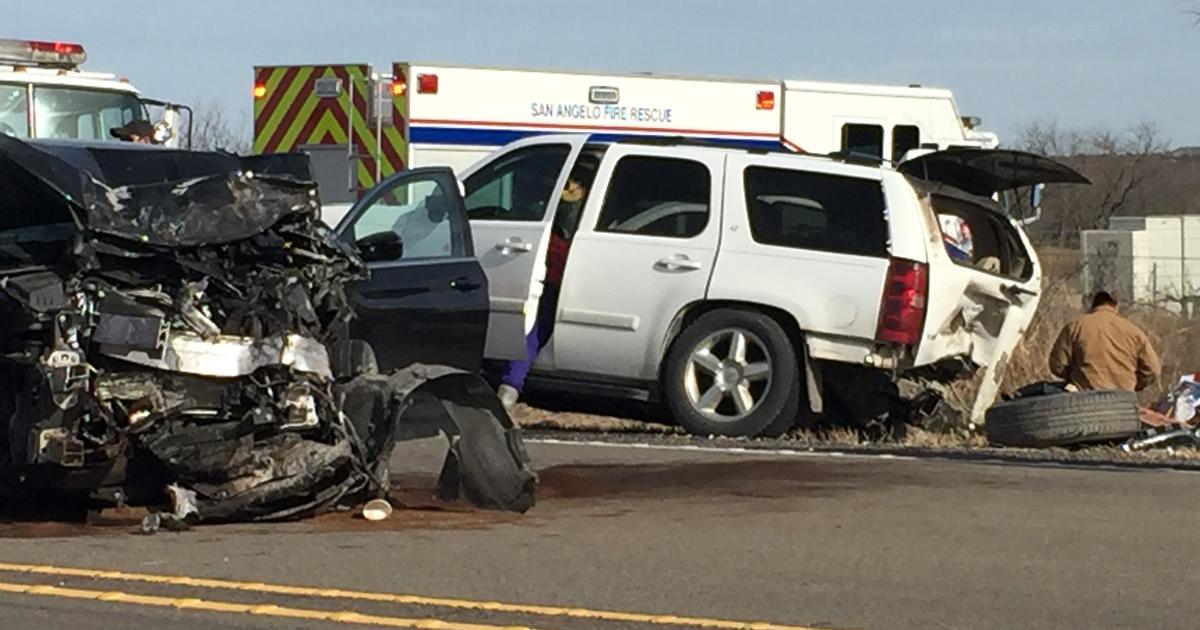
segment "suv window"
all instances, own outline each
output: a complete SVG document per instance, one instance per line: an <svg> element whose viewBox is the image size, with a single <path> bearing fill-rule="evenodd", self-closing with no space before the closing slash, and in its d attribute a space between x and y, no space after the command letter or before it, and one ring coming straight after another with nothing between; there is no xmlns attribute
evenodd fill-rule
<svg viewBox="0 0 1200 630"><path fill-rule="evenodd" d="M497 159L472 175L464 182L466 207L469 219L474 220L540 221L544 217L547 204L554 191L557 180L570 151L570 145L564 144L530 146L511 152Z"/></svg>
<svg viewBox="0 0 1200 630"><path fill-rule="evenodd" d="M883 127L879 125L857 124L849 123L842 126L842 151L875 157L882 159L883 155Z"/></svg>
<svg viewBox="0 0 1200 630"><path fill-rule="evenodd" d="M620 159L614 170L596 229L602 232L613 232L677 238L689 238L699 235L708 224L711 181L709 169L701 163L689 160L642 156L628 156Z"/></svg>
<svg viewBox="0 0 1200 630"><path fill-rule="evenodd" d="M418 179L398 182L375 193L375 197L351 225L354 241L362 246L365 238L377 242L390 233L398 237L401 249L400 254L387 257L388 261L446 257L459 257L467 255L465 232L454 191L445 190L440 180Z"/></svg>
<svg viewBox="0 0 1200 630"><path fill-rule="evenodd" d="M893 127L892 146L892 152L891 157L893 161L898 161L908 151L920 147L920 131L919 127L912 125L897 125Z"/></svg>
<svg viewBox="0 0 1200 630"><path fill-rule="evenodd" d="M876 257L886 257L888 232L882 188L879 181L787 169L764 167L748 167L744 174L747 207L753 239L761 244Z"/></svg>
<svg viewBox="0 0 1200 630"><path fill-rule="evenodd" d="M1000 275L1025 281L1032 277L1033 267L1017 230L996 212L972 202L935 194L932 198L933 208L938 217L946 251L956 264L993 274Z"/></svg>
<svg viewBox="0 0 1200 630"><path fill-rule="evenodd" d="M27 88L23 85L0 84L0 133L21 138L29 137L28 118L28 105Z"/></svg>

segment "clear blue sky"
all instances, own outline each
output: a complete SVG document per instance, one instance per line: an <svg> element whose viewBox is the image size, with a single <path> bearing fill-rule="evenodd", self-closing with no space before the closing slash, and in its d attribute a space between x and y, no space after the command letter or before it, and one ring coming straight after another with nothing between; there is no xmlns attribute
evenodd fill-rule
<svg viewBox="0 0 1200 630"><path fill-rule="evenodd" d="M188 102L215 101L249 121L253 65L313 62L368 62L383 72L392 60L611 71L641 71L929 85L953 88L964 114L981 115L987 128L1010 140L1016 128L1031 119L1053 117L1063 126L1122 128L1141 120L1156 122L1174 145L1200 145L1200 32L1188 10L1200 9L1200 0L942 0L874 1L794 0L200 0L188 1L0 0L0 37L60 39L83 42L89 52L88 68L125 74L148 96Z"/></svg>

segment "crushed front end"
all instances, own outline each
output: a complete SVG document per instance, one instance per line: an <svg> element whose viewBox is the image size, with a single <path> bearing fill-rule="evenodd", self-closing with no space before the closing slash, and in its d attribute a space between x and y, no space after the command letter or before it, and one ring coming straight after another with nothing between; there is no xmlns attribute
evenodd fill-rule
<svg viewBox="0 0 1200 630"><path fill-rule="evenodd" d="M66 496L97 503L170 505L177 517L200 521L273 520L303 516L384 494L395 423L402 417L408 392L428 379L410 378L403 383L362 374L365 361L346 361L356 344L345 338L352 315L348 287L366 273L360 259L319 221L315 186L306 178L307 164L284 158L268 160L212 153L133 151L117 156L84 151L49 151L8 138L0 138L0 207L0 422L1 491L8 500L35 502ZM374 378L378 409L347 414L347 396L361 398L366 378ZM532 503L532 476L518 460L523 489Z"/></svg>

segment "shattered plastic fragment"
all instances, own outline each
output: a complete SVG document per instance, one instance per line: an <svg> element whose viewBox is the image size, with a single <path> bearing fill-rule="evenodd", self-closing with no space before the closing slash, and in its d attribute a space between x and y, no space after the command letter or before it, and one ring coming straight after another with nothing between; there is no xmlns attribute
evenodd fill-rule
<svg viewBox="0 0 1200 630"><path fill-rule="evenodd" d="M387 519L392 514L393 509L390 503L385 499L373 499L365 504L362 510L362 514L365 519L371 521L381 521Z"/></svg>
<svg viewBox="0 0 1200 630"><path fill-rule="evenodd" d="M175 484L167 486L167 492L171 499L173 508L172 512L176 519L187 522L190 518L200 516L199 510L196 504L197 494L195 491L187 489Z"/></svg>

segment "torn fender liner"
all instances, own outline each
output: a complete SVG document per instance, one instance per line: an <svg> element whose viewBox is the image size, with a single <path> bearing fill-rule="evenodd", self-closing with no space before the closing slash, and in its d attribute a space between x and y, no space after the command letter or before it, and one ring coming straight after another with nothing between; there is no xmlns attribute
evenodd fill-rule
<svg viewBox="0 0 1200 630"><path fill-rule="evenodd" d="M412 413L423 400L431 398L437 401L444 413L439 428L450 440L450 449L438 484L439 496L447 500L463 497L475 505L487 509L525 512L534 505L536 478L529 466L529 459L519 432L490 387L479 376L446 366L413 365L388 377L360 376L346 386L343 407L361 434L372 432L378 421L366 419L392 415L395 427L414 420ZM369 451L372 443L378 437L367 437Z"/></svg>

